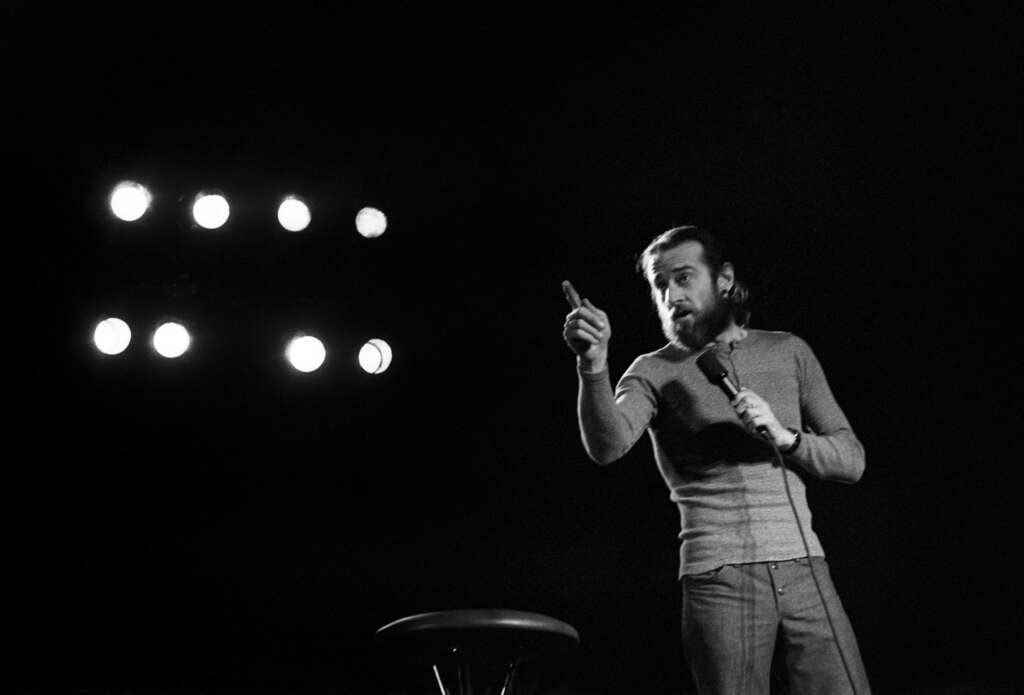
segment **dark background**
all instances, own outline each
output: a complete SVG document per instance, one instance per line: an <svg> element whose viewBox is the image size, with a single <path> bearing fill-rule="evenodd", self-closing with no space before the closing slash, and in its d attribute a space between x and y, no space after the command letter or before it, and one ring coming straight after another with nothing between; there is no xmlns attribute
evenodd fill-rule
<svg viewBox="0 0 1024 695"><path fill-rule="evenodd" d="M612 317L612 376L663 341L633 260L651 237L676 223L704 222L730 239L738 271L756 292L753 326L795 332L811 342L868 453L868 472L857 486L810 483L815 519L877 693L1006 692L1016 683L1020 604L1009 563L1020 545L1009 514L1017 459L1012 272L1019 216L1020 60L1012 13L940 2L762 11L699 4L663 11L512 5L441 11L379 5L328 10L292 3L269 9L137 4L101 10L32 5L6 9L3 34L11 289L13 409L7 459L15 678L20 691L228 690L386 692L419 687L413 676L374 661L374 630L403 615L456 608L499 607L549 614L576 626L583 640L559 687L576 693L690 693L678 640L677 517L645 439L612 468L589 463L577 439L574 362L559 336L567 308L558 285L566 277ZM225 229L207 234L184 222L185 201L206 185L226 190L234 209ZM141 179L155 194L153 210L131 226L109 216L105 197L121 178ZM283 344L298 329L321 335L330 353L320 372L299 376L283 364ZM192 351L173 363L154 356L144 341L159 320L185 320L195 335ZM125 355L106 358L89 345L93 323L111 313L130 321L136 336ZM292 191L309 197L314 223L296 236L276 228L276 200ZM392 369L374 378L359 371L354 354L368 337L385 337L396 351ZM351 221L364 204L389 214L389 231L376 241L359 238Z"/></svg>

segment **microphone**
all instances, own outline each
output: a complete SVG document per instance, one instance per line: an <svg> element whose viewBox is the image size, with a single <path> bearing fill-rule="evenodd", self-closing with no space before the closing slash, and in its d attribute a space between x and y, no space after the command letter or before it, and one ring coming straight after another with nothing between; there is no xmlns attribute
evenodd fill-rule
<svg viewBox="0 0 1024 695"><path fill-rule="evenodd" d="M730 402L738 396L739 390L730 380L727 371L722 363L715 355L712 347L699 355L696 361L698 368L711 383L719 387L729 398ZM759 434L770 443L772 442L767 429L763 424L756 427Z"/></svg>

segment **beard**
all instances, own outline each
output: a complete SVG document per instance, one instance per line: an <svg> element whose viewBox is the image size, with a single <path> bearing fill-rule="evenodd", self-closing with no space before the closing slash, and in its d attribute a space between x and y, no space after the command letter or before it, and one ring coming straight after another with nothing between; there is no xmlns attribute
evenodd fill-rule
<svg viewBox="0 0 1024 695"><path fill-rule="evenodd" d="M659 305L663 333L668 340L678 346L694 350L700 349L712 341L728 327L732 318L732 309L728 301L716 293L710 293L709 299L701 310L697 311L682 319L674 319L670 309Z"/></svg>

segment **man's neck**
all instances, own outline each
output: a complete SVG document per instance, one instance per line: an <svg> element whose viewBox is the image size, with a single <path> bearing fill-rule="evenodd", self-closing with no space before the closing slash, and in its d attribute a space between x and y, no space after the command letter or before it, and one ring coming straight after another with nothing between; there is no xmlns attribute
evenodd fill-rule
<svg viewBox="0 0 1024 695"><path fill-rule="evenodd" d="M747 337L747 330L743 327L736 324L735 320L732 320L727 328L720 333L715 339L715 343L722 344L729 344L743 340Z"/></svg>

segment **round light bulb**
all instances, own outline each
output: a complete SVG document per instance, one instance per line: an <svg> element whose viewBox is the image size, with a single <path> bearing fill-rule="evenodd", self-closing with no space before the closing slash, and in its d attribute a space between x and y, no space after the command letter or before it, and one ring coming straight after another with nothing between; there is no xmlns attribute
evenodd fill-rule
<svg viewBox="0 0 1024 695"><path fill-rule="evenodd" d="M196 199L192 208L192 215L197 224L206 229L216 229L225 224L230 214L230 207L225 197L219 194L200 194Z"/></svg>
<svg viewBox="0 0 1024 695"><path fill-rule="evenodd" d="M125 351L130 343L131 337L131 331L127 323L118 318L110 317L98 323L93 334L93 342L99 351L108 355L116 355Z"/></svg>
<svg viewBox="0 0 1024 695"><path fill-rule="evenodd" d="M295 232L302 231L310 224L311 218L311 214L307 205L300 199L293 197L287 197L280 205L278 211L278 219L283 228L288 231Z"/></svg>
<svg viewBox="0 0 1024 695"><path fill-rule="evenodd" d="M324 363L326 356L326 351L322 341L312 336L302 336L294 339L290 342L286 350L286 358L293 367L300 372L307 373L317 370Z"/></svg>
<svg viewBox="0 0 1024 695"><path fill-rule="evenodd" d="M363 370L371 374L381 374L389 368L392 360L392 350L386 341L376 338L370 340L362 346L358 356L359 363Z"/></svg>
<svg viewBox="0 0 1024 695"><path fill-rule="evenodd" d="M109 203L112 213L118 218L127 222L135 221L141 218L149 208L152 196L146 188L138 183L130 181L123 181L116 186L110 197Z"/></svg>
<svg viewBox="0 0 1024 695"><path fill-rule="evenodd" d="M369 207L365 207L358 212L355 219L355 223L358 233L367 238L374 238L379 236L384 233L387 227L387 219L383 212L375 208Z"/></svg>
<svg viewBox="0 0 1024 695"><path fill-rule="evenodd" d="M190 335L185 327L178 323L169 322L160 326L155 332L153 338L153 346L157 353L166 358L173 359L181 356L189 349L191 341Z"/></svg>

